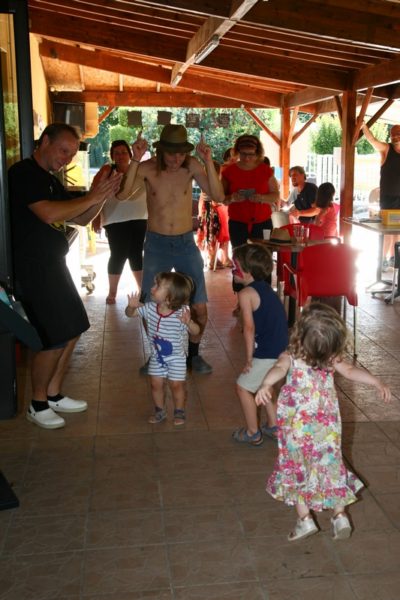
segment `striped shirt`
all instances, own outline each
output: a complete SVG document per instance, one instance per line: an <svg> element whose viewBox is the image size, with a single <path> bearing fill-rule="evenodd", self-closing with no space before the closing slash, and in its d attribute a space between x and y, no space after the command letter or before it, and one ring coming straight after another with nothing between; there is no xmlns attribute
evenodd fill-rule
<svg viewBox="0 0 400 600"><path fill-rule="evenodd" d="M147 333L152 350L152 355L156 357L158 362L162 365L177 356L185 356L188 343L188 326L179 319L184 313L184 307L165 315L159 314L157 304L153 302L149 302L138 308L138 313L145 319L147 326Z"/></svg>

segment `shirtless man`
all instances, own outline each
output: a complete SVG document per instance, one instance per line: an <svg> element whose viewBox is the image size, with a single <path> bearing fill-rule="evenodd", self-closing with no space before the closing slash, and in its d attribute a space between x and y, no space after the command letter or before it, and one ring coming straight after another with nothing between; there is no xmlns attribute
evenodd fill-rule
<svg viewBox="0 0 400 600"><path fill-rule="evenodd" d="M207 299L201 254L194 241L192 221L192 184L193 178L207 195L220 202L224 201L224 192L213 163L210 147L201 141L197 148L197 153L204 162L206 168L196 159L188 154L195 148L187 140L187 131L183 125L170 125L164 126L159 141L152 144L156 149L156 157L140 163L142 157L147 149L147 141L139 137L132 145L133 157L122 188L116 197L120 200L133 199L139 179L144 179L147 193L148 221L144 250L142 293L142 301L148 301L156 273L174 269L188 275L193 279L195 286L191 307L192 318L200 327L200 333L189 337L188 366L198 373L212 373L212 367L198 354L201 337L207 323ZM147 371L142 367L142 373Z"/></svg>
<svg viewBox="0 0 400 600"><path fill-rule="evenodd" d="M394 125L391 129L390 133L391 143L383 142L374 137L367 125L363 122L362 130L366 138L376 151L380 153L381 159L380 182L380 209L400 209L400 125ZM383 267L386 267L391 256L393 257L394 243L400 240L400 236L390 236L384 235L383 260Z"/></svg>

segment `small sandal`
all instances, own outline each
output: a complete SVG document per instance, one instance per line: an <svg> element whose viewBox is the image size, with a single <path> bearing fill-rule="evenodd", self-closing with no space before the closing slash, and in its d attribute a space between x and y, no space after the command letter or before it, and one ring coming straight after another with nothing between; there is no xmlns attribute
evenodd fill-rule
<svg viewBox="0 0 400 600"><path fill-rule="evenodd" d="M167 416L166 409L155 406L155 413L149 417L148 422L148 423L153 424L157 424L165 420Z"/></svg>
<svg viewBox="0 0 400 600"><path fill-rule="evenodd" d="M319 530L312 517L310 513L304 517L297 520L294 530L290 532L287 538L289 542L299 540L310 536L316 534Z"/></svg>
<svg viewBox="0 0 400 600"><path fill-rule="evenodd" d="M246 428L242 427L235 430L232 434L234 440L239 443L246 443L253 446L260 446L263 442L263 437L261 431L259 430L255 433L251 435L247 432Z"/></svg>
<svg viewBox="0 0 400 600"><path fill-rule="evenodd" d="M174 412L174 425L177 426L181 426L185 424L186 415L185 414L185 410L181 409L175 409Z"/></svg>
<svg viewBox="0 0 400 600"><path fill-rule="evenodd" d="M274 426L270 427L265 423L261 425L261 430L262 434L268 437L277 443L278 439L278 434L279 428L278 426Z"/></svg>
<svg viewBox="0 0 400 600"><path fill-rule="evenodd" d="M333 538L334 540L338 540L347 539L351 536L352 530L350 522L347 516L344 512L340 512L333 516L331 519Z"/></svg>

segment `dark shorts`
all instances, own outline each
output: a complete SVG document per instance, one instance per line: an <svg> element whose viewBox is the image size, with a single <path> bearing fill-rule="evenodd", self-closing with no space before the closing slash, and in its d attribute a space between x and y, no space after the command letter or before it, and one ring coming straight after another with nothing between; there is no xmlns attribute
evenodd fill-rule
<svg viewBox="0 0 400 600"><path fill-rule="evenodd" d="M173 269L178 272L183 273L191 277L194 283L195 289L194 293L191 299L191 304L203 303L207 302L207 298L204 275L204 263L200 252L195 243L193 232L191 231L181 235L164 235L147 231L144 246L143 276L142 287L142 301L150 301L150 292L151 288L154 284L155 275L160 272L169 272Z"/></svg>
<svg viewBox="0 0 400 600"><path fill-rule="evenodd" d="M384 196L380 198L380 208L384 210L390 210L396 209L396 210L400 209L400 195L398 196Z"/></svg>
<svg viewBox="0 0 400 600"><path fill-rule="evenodd" d="M90 325L83 303L72 279L64 258L60 260L45 264L40 261L28 260L16 265L16 274L15 295L21 302L29 320L36 329L43 344L43 351L56 347L61 347L88 329Z"/></svg>

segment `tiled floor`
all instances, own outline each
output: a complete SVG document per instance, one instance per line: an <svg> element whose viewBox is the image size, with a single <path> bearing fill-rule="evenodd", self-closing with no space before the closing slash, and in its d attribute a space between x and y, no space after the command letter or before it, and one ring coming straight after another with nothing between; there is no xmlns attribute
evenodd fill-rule
<svg viewBox="0 0 400 600"><path fill-rule="evenodd" d="M235 378L243 362L242 335L231 313L234 303L227 270L207 274L210 319L204 341L204 356L214 364L214 374L188 376L188 421L184 430L176 430L170 421L156 427L146 424L151 405L148 381L137 374L145 354L138 320L124 317L125 293L131 284L127 279L116 306L105 307L105 291L99 271L94 295L84 297L92 326L77 347L65 385L65 391L90 403L86 414L66 415L67 427L57 431L44 431L25 421L24 407L30 396L26 368L19 369L20 412L16 420L0 422L0 466L21 501L18 509L0 512L0 600L223 600L398 600L400 585L400 347L399 339L400 303L389 306L360 292L360 363L389 381L394 394L393 403L384 407L371 389L338 379L344 429L344 454L366 485L359 502L350 509L355 529L350 541L334 543L330 537L328 513L320 516L321 532L307 541L291 544L285 538L294 521L294 512L264 494L264 482L276 455L275 443L268 440L259 448L238 447L231 439L231 430L243 422L234 389ZM104 260L95 268L104 270Z"/></svg>

